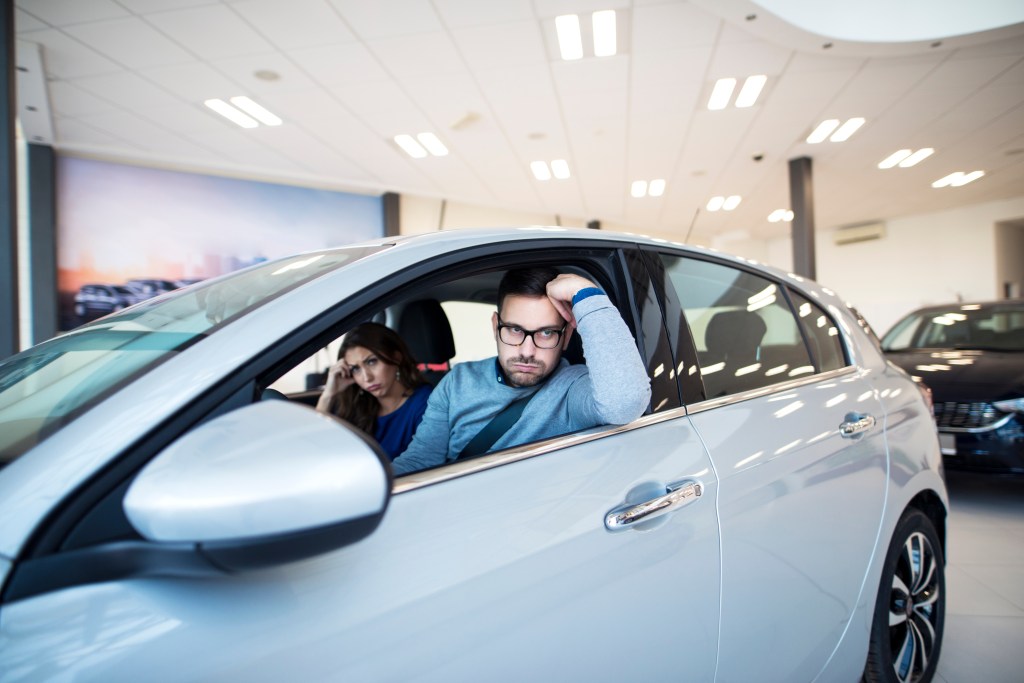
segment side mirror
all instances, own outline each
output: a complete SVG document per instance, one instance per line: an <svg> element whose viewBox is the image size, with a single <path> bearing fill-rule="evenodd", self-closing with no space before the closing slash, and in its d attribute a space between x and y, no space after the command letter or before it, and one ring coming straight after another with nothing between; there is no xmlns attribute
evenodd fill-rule
<svg viewBox="0 0 1024 683"><path fill-rule="evenodd" d="M338 420L288 401L261 401L216 418L192 430L155 457L135 478L123 499L124 512L134 528L147 540L167 544L194 543L205 557L226 570L239 570L267 566L309 557L348 545L370 534L381 521L390 497L391 473L385 455L359 432Z"/></svg>

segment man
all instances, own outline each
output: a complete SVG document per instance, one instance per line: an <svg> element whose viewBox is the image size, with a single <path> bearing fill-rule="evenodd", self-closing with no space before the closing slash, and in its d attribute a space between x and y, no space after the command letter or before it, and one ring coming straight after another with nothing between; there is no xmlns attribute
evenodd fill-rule
<svg viewBox="0 0 1024 683"><path fill-rule="evenodd" d="M650 381L628 328L606 295L590 281L578 275L562 274L551 268L526 268L507 271L498 288L498 310L491 318L498 354L496 358L458 364L444 377L430 396L426 411L409 448L391 464L396 476L449 463L480 447L480 442L470 446L494 418L518 399L530 398L519 418L479 453L497 450L603 424L625 424L642 415L650 400ZM560 357L577 327L582 337L587 365L571 365Z"/></svg>

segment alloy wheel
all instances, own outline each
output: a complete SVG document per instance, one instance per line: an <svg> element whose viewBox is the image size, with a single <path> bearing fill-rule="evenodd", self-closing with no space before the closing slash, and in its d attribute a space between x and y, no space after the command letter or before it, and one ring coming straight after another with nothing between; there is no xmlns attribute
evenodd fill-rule
<svg viewBox="0 0 1024 683"><path fill-rule="evenodd" d="M940 561L929 539L922 532L914 532L906 539L893 576L889 607L889 631L894 672L897 680L909 683L920 679L928 667L936 649L937 639L937 622L941 613L938 608L941 595L941 572Z"/></svg>

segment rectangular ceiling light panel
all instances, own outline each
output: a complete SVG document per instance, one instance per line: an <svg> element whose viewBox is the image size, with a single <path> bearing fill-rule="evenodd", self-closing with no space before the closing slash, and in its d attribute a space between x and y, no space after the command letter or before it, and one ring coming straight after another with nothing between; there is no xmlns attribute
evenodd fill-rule
<svg viewBox="0 0 1024 683"><path fill-rule="evenodd" d="M763 75L754 75L747 78L737 97L735 104L736 108L745 108L753 106L761 92L767 80L767 76Z"/></svg>
<svg viewBox="0 0 1024 683"><path fill-rule="evenodd" d="M567 61L581 59L583 54L582 40L578 15L564 15L556 17L555 22L559 46L562 59Z"/></svg>
<svg viewBox="0 0 1024 683"><path fill-rule="evenodd" d="M599 57L615 55L617 50L616 33L616 14L614 10L595 11L592 16L594 54Z"/></svg>

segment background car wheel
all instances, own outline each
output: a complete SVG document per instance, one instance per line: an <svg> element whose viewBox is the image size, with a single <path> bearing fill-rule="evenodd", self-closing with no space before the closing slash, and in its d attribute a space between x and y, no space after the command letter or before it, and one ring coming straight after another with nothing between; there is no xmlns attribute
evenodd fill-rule
<svg viewBox="0 0 1024 683"><path fill-rule="evenodd" d="M84 305L79 303L74 305L74 311L77 316L82 317L86 315L86 309Z"/></svg>
<svg viewBox="0 0 1024 683"><path fill-rule="evenodd" d="M925 683L932 680L938 661L943 633L945 604L944 561L938 536L931 521L920 511L910 509L901 519L888 549L875 609L867 663L863 681L876 682Z"/></svg>

